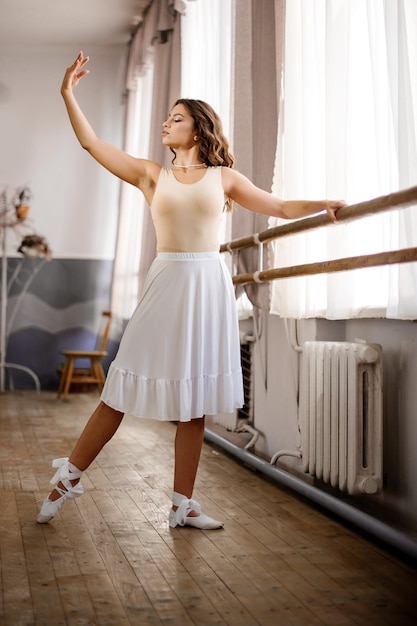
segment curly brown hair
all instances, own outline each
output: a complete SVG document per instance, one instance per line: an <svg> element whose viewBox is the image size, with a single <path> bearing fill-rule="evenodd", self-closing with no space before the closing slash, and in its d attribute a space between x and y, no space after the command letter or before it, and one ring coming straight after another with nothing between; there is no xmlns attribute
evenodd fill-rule
<svg viewBox="0 0 417 626"><path fill-rule="evenodd" d="M180 98L172 106L183 105L194 120L196 134L199 136L199 159L208 166L223 166L233 168L235 160L229 149L229 143L223 132L222 123L220 117L209 104L201 100L194 99ZM232 200L228 198L227 203L227 210L232 210L233 206ZM174 155L173 162L175 159L175 150L170 148Z"/></svg>

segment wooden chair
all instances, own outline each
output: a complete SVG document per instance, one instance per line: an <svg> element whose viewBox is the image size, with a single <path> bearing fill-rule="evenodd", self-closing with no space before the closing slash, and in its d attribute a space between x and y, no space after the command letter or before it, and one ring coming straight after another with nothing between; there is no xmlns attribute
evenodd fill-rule
<svg viewBox="0 0 417 626"><path fill-rule="evenodd" d="M57 369L61 374L58 392L58 396L67 399L71 384L96 385L101 393L105 380L105 375L101 361L107 354L106 349L108 341L112 319L112 313L109 311L103 311L102 318L96 342L96 346L94 350L62 350L61 352L65 357L65 363ZM90 362L90 367L84 368L76 367L76 361L82 359L88 359Z"/></svg>

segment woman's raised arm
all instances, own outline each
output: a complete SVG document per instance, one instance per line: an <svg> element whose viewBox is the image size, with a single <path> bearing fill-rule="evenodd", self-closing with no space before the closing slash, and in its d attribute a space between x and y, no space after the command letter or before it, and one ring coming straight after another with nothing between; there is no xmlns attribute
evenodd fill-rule
<svg viewBox="0 0 417 626"><path fill-rule="evenodd" d="M82 78L90 72L85 67L90 57L84 57L81 51L75 61L66 71L61 88L61 93L64 100L72 127L82 147L86 150L103 166L119 178L140 188L146 194L146 190L150 188L157 178L161 166L151 161L136 158L116 147L99 139L81 109L74 95L73 90Z"/></svg>

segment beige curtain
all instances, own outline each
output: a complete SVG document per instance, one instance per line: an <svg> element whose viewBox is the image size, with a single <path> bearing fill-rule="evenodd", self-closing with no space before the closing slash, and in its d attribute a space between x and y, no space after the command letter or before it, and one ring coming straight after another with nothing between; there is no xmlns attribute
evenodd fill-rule
<svg viewBox="0 0 417 626"><path fill-rule="evenodd" d="M272 185L278 128L278 120L284 47L285 0L239 0L235 5L234 120L234 137L233 146L236 158L236 168L250 178L254 184L269 191ZM238 238L268 229L268 218L248 211L240 207L236 207L232 219L232 238ZM259 285L255 284L244 287L252 304L263 310L269 310L269 284ZM240 252L236 260L238 272L252 272L258 269L259 253L257 247ZM268 268L268 250L266 246L263 252L263 267Z"/></svg>

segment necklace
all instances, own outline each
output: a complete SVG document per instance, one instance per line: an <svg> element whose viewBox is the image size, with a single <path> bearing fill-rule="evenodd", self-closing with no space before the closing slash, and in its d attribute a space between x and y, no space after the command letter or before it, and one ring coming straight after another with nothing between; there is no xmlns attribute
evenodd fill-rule
<svg viewBox="0 0 417 626"><path fill-rule="evenodd" d="M190 168L197 168L206 167L208 166L204 163L196 163L198 164L182 165L172 164L172 167L177 168L187 169Z"/></svg>

